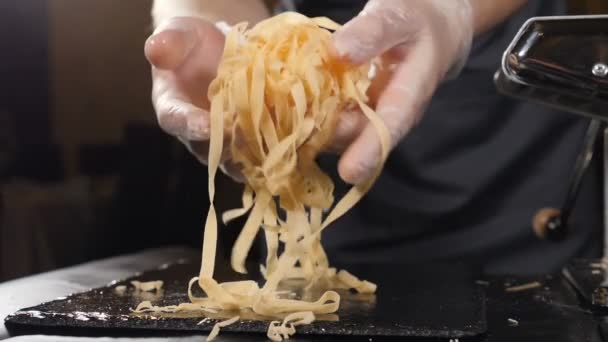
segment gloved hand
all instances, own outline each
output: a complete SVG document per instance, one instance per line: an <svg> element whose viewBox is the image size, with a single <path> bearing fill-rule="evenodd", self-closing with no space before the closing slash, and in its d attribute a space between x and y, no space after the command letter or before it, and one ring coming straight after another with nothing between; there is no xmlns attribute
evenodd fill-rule
<svg viewBox="0 0 608 342"><path fill-rule="evenodd" d="M210 129L209 112L210 104L207 97L207 88L215 77L221 56L225 39L223 33L218 30L215 25L199 18L189 17L171 18L160 25L145 44L145 54L152 66L152 75L153 85L152 98L160 126L168 133L177 137L203 164L207 164ZM334 142L330 148L334 151L341 151L354 139L353 134L361 130L365 123L364 117L359 112L349 112L341 115L334 138ZM222 171L237 181L243 181L238 166L231 162L229 149L224 147L221 166ZM224 135L227 143L232 133L226 129ZM223 27L224 34L230 27Z"/></svg>
<svg viewBox="0 0 608 342"><path fill-rule="evenodd" d="M334 34L334 44L335 54L340 58L355 64L367 62L382 55L383 66L370 88L370 98L375 102L378 115L382 117L390 132L393 148L421 118L429 101L439 84L447 77L456 77L461 70L469 54L474 31L472 7L468 0L370 0L360 14ZM342 156L339 165L340 176L347 182L355 184L364 180L372 173L380 158L380 142L373 127L368 124L363 128L358 124L353 124L340 134L357 138L349 145ZM353 118L351 122L361 122Z"/></svg>
<svg viewBox="0 0 608 342"><path fill-rule="evenodd" d="M224 44L224 34L217 29L215 25L199 18L189 17L171 18L160 25L145 44L145 54L152 66L153 91L152 98L160 126L168 133L175 136L203 163L207 163L210 130L209 113L210 104L207 97L207 88L216 75ZM224 149L222 161L222 170L237 181L242 180L238 168L230 161L228 149ZM225 132L225 136L229 138L231 132Z"/></svg>
<svg viewBox="0 0 608 342"><path fill-rule="evenodd" d="M381 55L385 66L380 70L370 90L371 99L375 102L377 111L391 131L393 147L417 123L436 88L447 75L456 76L468 56L473 34L473 14L468 0L370 0L361 14L336 33L334 38L335 54L351 63L363 63ZM177 136L202 163L207 162L209 127L207 88L215 76L225 38L214 25L198 18L174 18L160 25L146 44L146 55L153 67L153 101L160 125L167 133ZM338 166L341 178L350 183L359 183L368 177L378 163L380 144L375 131L358 111L341 114L331 149L335 151L345 151ZM228 148L223 151L222 170L236 180L242 180L237 166L230 161ZM231 132L224 132L228 139Z"/></svg>

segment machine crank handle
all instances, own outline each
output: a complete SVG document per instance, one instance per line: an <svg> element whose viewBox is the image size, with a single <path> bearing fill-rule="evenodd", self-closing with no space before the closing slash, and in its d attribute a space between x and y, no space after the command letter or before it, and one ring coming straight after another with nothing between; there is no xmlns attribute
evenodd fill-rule
<svg viewBox="0 0 608 342"><path fill-rule="evenodd" d="M595 145L602 123L600 120L594 119L589 123L582 147L582 149L577 158L572 175L569 182L569 186L563 203L561 209L551 208L544 208L538 211L534 217L532 223L533 229L535 233L539 238L557 242L563 240L568 234L568 221L581 185L584 175L593 157Z"/></svg>

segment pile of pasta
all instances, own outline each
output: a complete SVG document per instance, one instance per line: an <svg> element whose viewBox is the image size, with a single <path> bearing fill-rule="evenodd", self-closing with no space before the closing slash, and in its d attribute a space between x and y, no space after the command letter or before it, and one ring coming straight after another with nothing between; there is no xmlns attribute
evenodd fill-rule
<svg viewBox="0 0 608 342"><path fill-rule="evenodd" d="M135 312L169 311L236 312L247 310L266 317L284 319L269 324L268 337L276 342L295 334L295 326L313 322L316 315L329 314L338 311L341 296L334 289L353 289L361 293L374 293L377 285L331 267L321 242L324 229L354 206L374 183L387 157L390 142L386 127L369 106L366 93L371 82L369 73L371 65L358 66L345 64L332 57L330 50L332 32L340 26L326 18L310 18L290 11L261 22L249 30L246 23L236 25L227 36L218 75L209 88L211 130L208 167L210 207L205 227L200 275L190 281L188 293L191 302L171 307L156 307L147 301L139 305ZM331 142L340 113L353 106L358 107L376 129L382 145L382 160L372 177L351 189L340 201L334 203L332 180L317 165L316 158ZM231 264L235 271L246 274L245 261L257 234L262 231L266 241L267 257L261 269L266 281L261 288L256 281L218 283L214 278L218 224L214 201L215 192L214 179L220 165L223 149L229 149L231 159L240 166L246 182L241 208L223 213L224 223L248 214L246 222L232 249ZM285 280L299 279L305 288L321 288L326 290L315 302L280 297L279 285ZM218 323L210 338L215 337L222 326L236 322L239 318ZM207 296L198 298L192 291L193 284L198 284Z"/></svg>

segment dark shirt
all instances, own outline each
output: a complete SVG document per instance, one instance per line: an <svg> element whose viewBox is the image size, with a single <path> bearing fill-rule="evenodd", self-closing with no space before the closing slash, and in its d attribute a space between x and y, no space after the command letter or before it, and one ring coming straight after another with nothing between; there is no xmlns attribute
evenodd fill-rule
<svg viewBox="0 0 608 342"><path fill-rule="evenodd" d="M502 53L525 21L533 16L566 14L564 2L551 0L531 0L524 8L491 31L476 39L469 61L458 79L444 83L434 97L423 120L393 151L378 182L354 209L328 229L324 236L324 242L333 261L339 264L355 262L409 262L438 259L462 259L483 265L488 272L526 273L555 271L572 257L599 256L601 245L601 182L598 163L593 164L586 177L570 222L571 234L567 240L559 244L544 242L534 236L530 223L536 211L547 206L560 207L588 121L573 115L503 97L497 93L493 84L493 75L498 68ZM356 15L366 2L353 0L329 0L323 1L296 1L299 11L308 16L327 16L343 23ZM336 168L330 162L328 170Z"/></svg>

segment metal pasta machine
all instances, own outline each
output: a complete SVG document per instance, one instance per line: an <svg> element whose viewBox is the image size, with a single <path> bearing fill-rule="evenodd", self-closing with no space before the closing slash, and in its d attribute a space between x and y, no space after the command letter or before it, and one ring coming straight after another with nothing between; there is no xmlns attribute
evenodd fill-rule
<svg viewBox="0 0 608 342"><path fill-rule="evenodd" d="M529 101L586 117L590 121L584 139L560 208L540 208L533 220L534 231L540 238L557 243L568 238L568 220L584 175L592 159L599 141L603 141L604 195L604 213L596 213L604 216L604 260L576 260L565 267L561 273L579 294L583 305L587 305L592 312L608 313L608 180L608 87L608 15L588 16L537 17L528 20L518 33L504 54L501 66L495 76L495 83L499 92L507 96Z"/></svg>

